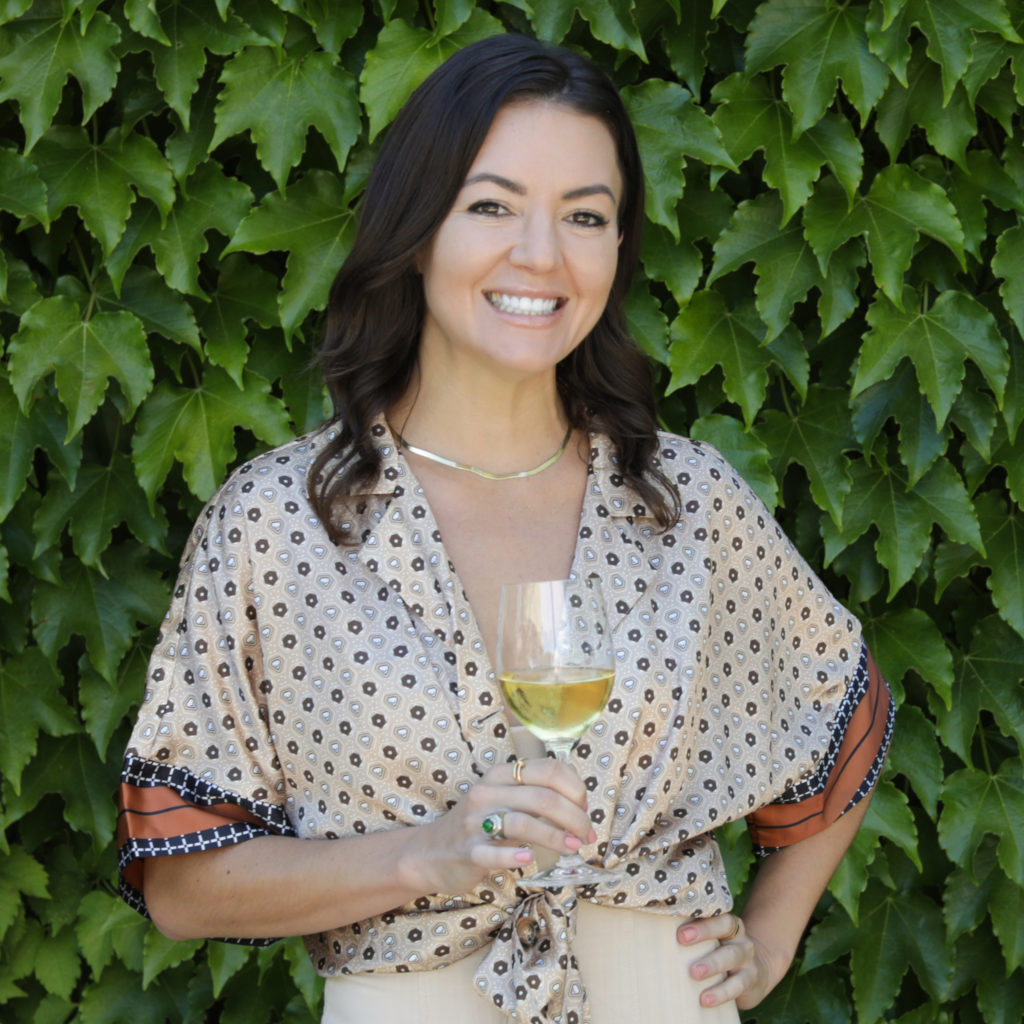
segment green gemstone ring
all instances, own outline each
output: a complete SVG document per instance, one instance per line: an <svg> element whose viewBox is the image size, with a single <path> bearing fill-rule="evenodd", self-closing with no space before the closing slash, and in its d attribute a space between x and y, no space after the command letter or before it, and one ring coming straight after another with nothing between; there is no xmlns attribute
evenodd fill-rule
<svg viewBox="0 0 1024 1024"><path fill-rule="evenodd" d="M486 837L490 839L504 839L505 835L503 829L503 815L498 812L494 812L485 817L481 824L481 828Z"/></svg>

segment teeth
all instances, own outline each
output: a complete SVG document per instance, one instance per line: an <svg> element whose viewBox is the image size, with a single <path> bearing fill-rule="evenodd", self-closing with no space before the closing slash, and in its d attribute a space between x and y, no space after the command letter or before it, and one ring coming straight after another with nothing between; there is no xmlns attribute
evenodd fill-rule
<svg viewBox="0 0 1024 1024"><path fill-rule="evenodd" d="M499 310L504 312L522 315L547 315L552 313L558 308L558 300L554 299L525 297L492 292L487 294L488 301Z"/></svg>

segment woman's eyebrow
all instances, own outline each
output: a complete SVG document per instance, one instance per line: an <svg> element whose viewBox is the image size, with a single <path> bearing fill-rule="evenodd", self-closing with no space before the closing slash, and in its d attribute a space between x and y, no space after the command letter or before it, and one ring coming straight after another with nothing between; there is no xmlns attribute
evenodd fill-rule
<svg viewBox="0 0 1024 1024"><path fill-rule="evenodd" d="M465 182L466 186L480 182L487 181L517 195L526 195L526 189L523 185L497 174L489 172L481 172L468 178ZM603 184L594 184L573 189L563 194L562 198L568 200L578 199L597 194L605 194L614 202L618 202L611 188Z"/></svg>

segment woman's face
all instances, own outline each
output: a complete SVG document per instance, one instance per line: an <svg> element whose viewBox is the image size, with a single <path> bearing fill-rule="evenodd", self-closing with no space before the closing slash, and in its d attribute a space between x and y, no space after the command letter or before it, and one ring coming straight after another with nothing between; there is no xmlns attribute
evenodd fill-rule
<svg viewBox="0 0 1024 1024"><path fill-rule="evenodd" d="M459 371L474 366L515 379L548 372L583 340L603 313L615 275L620 237L616 220L623 187L613 138L600 120L554 102L536 101L509 104L498 113L453 206L419 261L427 303L419 358L438 358Z"/></svg>

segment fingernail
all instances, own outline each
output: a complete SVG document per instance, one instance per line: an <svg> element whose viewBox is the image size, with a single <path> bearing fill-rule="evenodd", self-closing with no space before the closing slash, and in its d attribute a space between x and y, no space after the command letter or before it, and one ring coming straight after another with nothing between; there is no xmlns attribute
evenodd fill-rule
<svg viewBox="0 0 1024 1024"><path fill-rule="evenodd" d="M696 928L684 928L682 931L682 937L684 942L692 942L696 940L698 934Z"/></svg>
<svg viewBox="0 0 1024 1024"><path fill-rule="evenodd" d="M708 973L707 967L703 963L698 963L691 968L691 974L695 979L700 980L706 977Z"/></svg>
<svg viewBox="0 0 1024 1024"><path fill-rule="evenodd" d="M704 994L701 998L701 1004L706 1007L713 1007L717 1002L716 998L712 995L708 994Z"/></svg>
<svg viewBox="0 0 1024 1024"><path fill-rule="evenodd" d="M514 858L517 862L525 864L530 863L533 859L533 855L531 849L527 847L516 850Z"/></svg>
<svg viewBox="0 0 1024 1024"><path fill-rule="evenodd" d="M583 845L582 839L581 841L577 836L567 835L564 840L565 847L573 852L577 852Z"/></svg>
<svg viewBox="0 0 1024 1024"><path fill-rule="evenodd" d="M589 845L597 841L597 834L595 830L591 827L587 841Z"/></svg>

